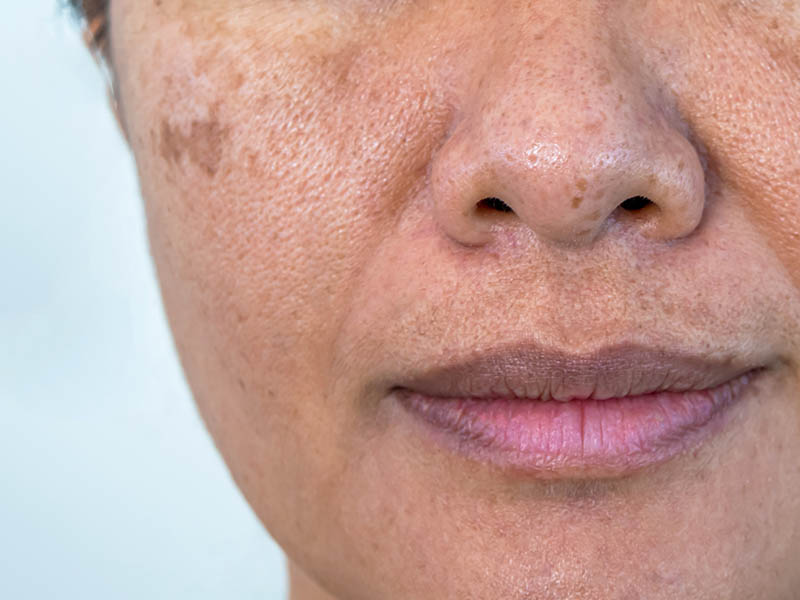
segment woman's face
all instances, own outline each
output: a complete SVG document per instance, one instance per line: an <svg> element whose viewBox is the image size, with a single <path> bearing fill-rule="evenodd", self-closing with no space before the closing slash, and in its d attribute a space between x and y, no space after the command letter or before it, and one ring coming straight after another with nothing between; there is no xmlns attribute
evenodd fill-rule
<svg viewBox="0 0 800 600"><path fill-rule="evenodd" d="M262 521L290 558L295 598L386 599L736 598L791 599L800 587L800 5L797 0L506 1L318 0L114 0L111 10L112 47L122 116L139 170L154 257L178 351L201 412L236 481Z"/></svg>

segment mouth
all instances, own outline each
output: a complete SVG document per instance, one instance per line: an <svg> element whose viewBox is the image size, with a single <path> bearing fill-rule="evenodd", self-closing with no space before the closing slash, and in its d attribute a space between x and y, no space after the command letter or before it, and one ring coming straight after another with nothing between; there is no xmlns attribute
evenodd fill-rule
<svg viewBox="0 0 800 600"><path fill-rule="evenodd" d="M667 461L702 444L723 428L734 406L738 404L753 380L765 370L764 364L744 364L733 358L710 359L704 356L664 351L640 346L620 346L581 356L548 351L538 346L518 345L459 359L414 373L403 384L393 387L390 395L421 424L431 440L471 459L517 469L541 478L603 478L623 476Z"/></svg>

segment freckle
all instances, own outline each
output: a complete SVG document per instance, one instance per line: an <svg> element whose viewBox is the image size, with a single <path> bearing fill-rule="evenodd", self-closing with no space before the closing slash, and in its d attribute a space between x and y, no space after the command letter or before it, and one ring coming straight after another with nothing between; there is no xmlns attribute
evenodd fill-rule
<svg viewBox="0 0 800 600"><path fill-rule="evenodd" d="M245 77L242 73L237 71L232 77L232 85L237 91L244 85L245 81Z"/></svg>
<svg viewBox="0 0 800 600"><path fill-rule="evenodd" d="M161 125L161 141L160 152L163 159L167 162L171 164L175 162L180 158L181 152L181 148L180 133L174 130L165 118Z"/></svg>
<svg viewBox="0 0 800 600"><path fill-rule="evenodd" d="M180 33L186 37L191 39L196 37L195 30L192 22L188 21L184 21L180 27Z"/></svg>
<svg viewBox="0 0 800 600"><path fill-rule="evenodd" d="M247 154L247 167L248 175L252 178L256 178L260 174L259 163L259 157L258 152L252 151Z"/></svg>
<svg viewBox="0 0 800 600"><path fill-rule="evenodd" d="M215 118L209 121L193 122L189 137L189 155L192 161L199 165L209 176L213 176L217 171L222 155L222 151L227 132Z"/></svg>
<svg viewBox="0 0 800 600"><path fill-rule="evenodd" d="M196 76L200 76L209 72L221 53L220 45L218 44L209 53L205 53L196 57L196 61L194 67L194 72Z"/></svg>
<svg viewBox="0 0 800 600"><path fill-rule="evenodd" d="M684 160L681 159L678 164L678 169L680 170L684 170L686 167Z"/></svg>
<svg viewBox="0 0 800 600"><path fill-rule="evenodd" d="M579 208L584 198L581 196L576 196L572 198L572 205L573 209L575 209Z"/></svg>
<svg viewBox="0 0 800 600"><path fill-rule="evenodd" d="M584 178L579 178L576 183L577 187L580 191L584 191L587 189L588 183L586 179Z"/></svg>
<svg viewBox="0 0 800 600"><path fill-rule="evenodd" d="M771 58L776 62L782 62L785 58L786 54L783 48L778 47L774 46L770 46L768 50Z"/></svg>

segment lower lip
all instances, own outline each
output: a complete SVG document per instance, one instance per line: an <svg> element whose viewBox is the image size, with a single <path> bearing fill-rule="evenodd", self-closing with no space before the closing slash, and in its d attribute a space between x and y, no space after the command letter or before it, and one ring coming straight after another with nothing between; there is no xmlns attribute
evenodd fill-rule
<svg viewBox="0 0 800 600"><path fill-rule="evenodd" d="M730 408L735 405L754 376L752 372L714 388L698 391L666 392L604 400L580 399L566 402L508 398L486 399L432 397L403 389L397 391L397 398L409 412L423 421L438 441L472 459L522 469L543 477L609 477L620 476L667 461L679 454L695 448L723 426Z"/></svg>

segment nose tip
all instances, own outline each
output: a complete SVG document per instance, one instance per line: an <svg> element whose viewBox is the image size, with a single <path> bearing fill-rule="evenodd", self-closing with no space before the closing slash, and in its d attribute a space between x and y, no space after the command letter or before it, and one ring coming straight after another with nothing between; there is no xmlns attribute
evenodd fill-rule
<svg viewBox="0 0 800 600"><path fill-rule="evenodd" d="M589 244L607 232L633 228L651 240L677 239L691 234L701 221L705 203L705 171L700 155L668 96L649 73L640 72L615 54L616 44L589 36L578 38L554 33L547 53L530 50L526 57L513 54L502 70L490 68L474 75L480 83L464 101L458 122L432 161L431 178L436 220L449 237L467 246L487 243L498 229L526 226L543 240L571 245ZM573 45L590 45L583 54L594 60L577 60Z"/></svg>
<svg viewBox="0 0 800 600"><path fill-rule="evenodd" d="M432 173L436 218L447 234L459 243L472 246L487 243L498 228L526 226L541 238L557 243L580 245L591 243L613 226L636 228L642 236L656 240L677 239L691 234L701 222L705 201L705 172L699 156L691 142L678 131L653 127L647 130L609 132L588 144L586 139L544 143L534 141L516 148L487 139L478 140L466 129L457 133L447 142L434 162Z"/></svg>

